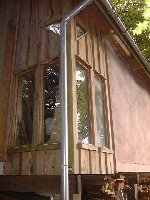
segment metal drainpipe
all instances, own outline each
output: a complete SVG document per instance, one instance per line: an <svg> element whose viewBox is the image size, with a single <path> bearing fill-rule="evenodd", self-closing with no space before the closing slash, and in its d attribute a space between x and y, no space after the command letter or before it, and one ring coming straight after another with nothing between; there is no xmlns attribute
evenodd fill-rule
<svg viewBox="0 0 150 200"><path fill-rule="evenodd" d="M69 200L69 190L68 171L68 127L67 100L67 43L66 45L67 41L66 34L67 33L66 29L67 27L67 23L75 16L87 6L92 3L93 0L85 0L81 3L71 11L62 19L61 23L61 27L60 46L60 90L61 110L61 200Z"/></svg>

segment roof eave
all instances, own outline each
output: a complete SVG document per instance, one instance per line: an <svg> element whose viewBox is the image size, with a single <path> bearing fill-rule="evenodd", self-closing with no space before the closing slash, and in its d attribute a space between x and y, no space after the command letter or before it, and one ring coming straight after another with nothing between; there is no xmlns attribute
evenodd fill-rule
<svg viewBox="0 0 150 200"><path fill-rule="evenodd" d="M142 68L148 76L150 79L150 67L149 63L148 63L143 55L137 46L129 33L124 25L121 21L119 17L115 15L117 14L115 13L114 13L111 5L108 0L94 0L94 1L97 6L105 16L117 34L121 39L124 43L129 49L133 55L140 63Z"/></svg>

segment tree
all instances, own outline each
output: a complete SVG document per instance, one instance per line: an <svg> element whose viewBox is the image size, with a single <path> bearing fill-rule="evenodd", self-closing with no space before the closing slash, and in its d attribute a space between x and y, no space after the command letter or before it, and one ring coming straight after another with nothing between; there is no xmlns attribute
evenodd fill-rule
<svg viewBox="0 0 150 200"><path fill-rule="evenodd" d="M150 0L145 0L145 5L143 14L144 20L143 22L139 22L137 25L137 27L133 30L133 34L135 35L138 34L136 35L142 34L143 31L148 30L149 34L149 40L150 38Z"/></svg>
<svg viewBox="0 0 150 200"><path fill-rule="evenodd" d="M112 5L112 7L117 16L118 14L119 16L129 32L133 38L133 39L145 57L148 62L150 61L150 24L149 26L150 20L150 10L149 12L150 6L150 0L110 0Z"/></svg>

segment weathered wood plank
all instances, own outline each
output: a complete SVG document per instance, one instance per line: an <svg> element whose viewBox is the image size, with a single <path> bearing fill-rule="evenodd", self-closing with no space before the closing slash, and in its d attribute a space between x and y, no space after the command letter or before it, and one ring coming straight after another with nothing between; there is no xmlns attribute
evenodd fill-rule
<svg viewBox="0 0 150 200"><path fill-rule="evenodd" d="M103 37L101 37L101 41L100 44L101 42L100 55L100 63L101 73L103 77L107 78L106 71L106 52L105 45L105 41Z"/></svg>
<svg viewBox="0 0 150 200"><path fill-rule="evenodd" d="M39 22L40 26L44 26L48 24L45 24L48 22L53 14L54 11L53 11L51 3L51 0L39 0Z"/></svg>
<svg viewBox="0 0 150 200"><path fill-rule="evenodd" d="M106 153L99 152L100 158L101 174L106 174Z"/></svg>
<svg viewBox="0 0 150 200"><path fill-rule="evenodd" d="M61 176L59 175L26 175L22 176L0 176L0 191L7 191L26 192L36 192L38 193L43 192L47 192L47 193L51 192L59 194L60 193L61 181ZM69 182L72 187L70 192L74 194L78 191L78 183L76 180L76 175L69 175Z"/></svg>
<svg viewBox="0 0 150 200"><path fill-rule="evenodd" d="M79 173L79 151L77 147L78 137L76 123L77 125L77 119L76 115L73 114L77 112L76 101L77 101L76 96L76 87L75 89L74 84L76 81L76 72L75 74L76 68L76 63L75 54L77 47L76 49L75 32L75 20L73 19L69 25L68 29L68 33L67 37L68 37L70 41L68 41L67 48L68 52L71 52L69 53L67 62L69 67L67 72L68 74L68 82L70 86L69 88L68 86L68 115L69 119L68 130L69 130L68 134L70 139L69 140L68 147L69 145L69 167L73 168L72 169L72 173L80 174Z"/></svg>
<svg viewBox="0 0 150 200"><path fill-rule="evenodd" d="M7 34L8 28L8 22L10 18L12 5L12 1L8 0L9 1L0 1L0 89L1 93L0 98L0 130L0 159L3 159L4 147L4 123L3 125L4 120L3 113L4 115L3 102L4 104L3 99L2 91L3 89L3 83L4 73L3 75L4 67L4 62L8 64L6 61L6 51L8 51L8 32ZM10 57L9 60L10 61ZM8 63L10 64L12 63ZM5 104L4 105L5 107Z"/></svg>
<svg viewBox="0 0 150 200"><path fill-rule="evenodd" d="M35 150L35 147L39 144L43 143L44 139L43 124L44 123L41 123L43 119L43 88L43 67L40 65L38 65L36 70L35 77L35 84L37 88L35 91L35 102L34 109L33 124L38 124L38 126L33 126L33 133L32 142L32 146Z"/></svg>
<svg viewBox="0 0 150 200"><path fill-rule="evenodd" d="M21 12L19 24L18 37L17 46L16 57L16 61L15 66L16 70L24 68L26 68L27 64L27 57L29 45L28 36L29 38L29 34L30 16L30 0L25 0L27 1L21 1Z"/></svg>
<svg viewBox="0 0 150 200"><path fill-rule="evenodd" d="M100 152L96 151L96 170L95 174L100 174L100 160L99 153Z"/></svg>
<svg viewBox="0 0 150 200"><path fill-rule="evenodd" d="M51 150L47 151L47 155L46 166L46 171L47 175L59 175L60 173L61 165L60 160L61 162L60 154L60 150L56 149L58 150Z"/></svg>
<svg viewBox="0 0 150 200"><path fill-rule="evenodd" d="M62 10L62 1L60 0L54 1L56 0L51 0L51 6L53 13L52 17L56 16L55 17L61 16Z"/></svg>
<svg viewBox="0 0 150 200"><path fill-rule="evenodd" d="M93 66L93 60L92 51L92 47L91 34L89 33L85 36L86 46L86 59L87 63L91 66Z"/></svg>
<svg viewBox="0 0 150 200"><path fill-rule="evenodd" d="M92 38L93 50L92 54L93 52L93 65L95 70L99 73L99 58L98 55L99 57L98 52L97 35L97 32L95 22L94 24L91 20L91 24Z"/></svg>
<svg viewBox="0 0 150 200"><path fill-rule="evenodd" d="M28 52L27 65L28 67L33 65L37 63L37 52L38 36L38 29L39 31L38 27L39 23L38 25L38 5L37 0L32 0L31 5L31 15L30 26L29 41Z"/></svg>
<svg viewBox="0 0 150 200"><path fill-rule="evenodd" d="M21 168L21 163L22 159L21 155L22 157L21 153L17 153L13 155L12 168L12 175L19 175L21 170L20 171Z"/></svg>
<svg viewBox="0 0 150 200"><path fill-rule="evenodd" d="M33 153L33 168L34 174L39 175L44 175L45 173L45 152L43 151L37 151Z"/></svg>
<svg viewBox="0 0 150 200"><path fill-rule="evenodd" d="M1 176L0 179L0 191L8 191L25 192L55 192L59 193L60 191L60 176L51 176L37 175L33 176L25 175L23 176Z"/></svg>
<svg viewBox="0 0 150 200"><path fill-rule="evenodd" d="M90 172L90 165L89 160L90 162L89 157L89 150L81 149L80 150L80 159L79 157L80 161L80 173L85 174L89 174Z"/></svg>
<svg viewBox="0 0 150 200"><path fill-rule="evenodd" d="M85 41L85 36L80 36L82 37L78 39L78 44L77 42L78 46L77 48L78 50L78 56L81 56L79 57L85 61L86 61L86 46L87 48Z"/></svg>
<svg viewBox="0 0 150 200"><path fill-rule="evenodd" d="M40 34L39 39L39 49L38 51L39 53L38 52L39 56L38 61L39 63L44 61L46 58L46 42L47 32L44 28L40 28L40 32L39 30Z"/></svg>
<svg viewBox="0 0 150 200"><path fill-rule="evenodd" d="M1 80L2 80L2 84L1 83L0 85L2 85L1 93L1 103L2 103L0 119L0 135L1 133L0 142L0 155L1 159L2 159L4 151L4 146L5 142L4 141L4 137L6 129L7 118L8 112L9 103L10 89L10 85L13 60L14 48L15 34L16 28L12 24L8 24L7 31L7 37L5 49L4 61L3 68L2 72L3 76Z"/></svg>
<svg viewBox="0 0 150 200"><path fill-rule="evenodd" d="M3 174L6 175L12 175L12 155L10 155L6 158L8 159L5 159L3 170Z"/></svg>
<svg viewBox="0 0 150 200"><path fill-rule="evenodd" d="M30 175L31 165L31 152L26 152L22 153L22 165L21 174L24 175Z"/></svg>
<svg viewBox="0 0 150 200"><path fill-rule="evenodd" d="M89 160L90 164L90 174L96 174L96 170L97 160L96 153L98 152L94 151L90 151L90 162Z"/></svg>

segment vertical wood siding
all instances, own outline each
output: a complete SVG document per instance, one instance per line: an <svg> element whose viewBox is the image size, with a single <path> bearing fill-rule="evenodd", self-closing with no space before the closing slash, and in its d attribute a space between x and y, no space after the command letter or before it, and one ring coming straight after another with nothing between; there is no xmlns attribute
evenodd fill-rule
<svg viewBox="0 0 150 200"><path fill-rule="evenodd" d="M16 73L34 66L38 66L42 63L59 57L59 36L45 29L47 25L61 19L65 7L67 8L70 1L66 1L61 0L57 1L53 0L31 0L21 1L17 0L11 1L7 1L7 7L3 1L2 9L6 8L2 15L7 15L1 17L5 19L3 30L0 33L0 38L2 42L2 47L5 47L6 44L11 32L6 25L12 16L14 21L14 32L15 37L9 42L14 43L14 53L15 57L14 68L15 73ZM60 148L48 150L35 150L35 145L34 143L31 151L12 152L7 158L4 166L5 170L5 174L19 175L42 174L60 174ZM107 78L106 68L105 47L103 36L101 32L99 23L96 21L92 22L91 11L88 10L81 13L79 16L85 26L87 32L84 37L81 37L74 46L76 54L78 57L89 65L98 73L104 77ZM75 140L71 151L76 151L78 160L73 162L73 167L78 164L77 168L79 168L78 172L83 174L113 173L114 170L113 165L113 153L103 152L97 146L97 149L76 148L76 140ZM0 48L0 64L4 62L3 59L5 52L4 48ZM12 2L18 5L17 11L14 10L10 17ZM10 54L6 68L10 70L12 61L9 64ZM41 121L41 113L37 110L38 117L37 122ZM8 30L9 34L6 34ZM35 138L35 141L39 139ZM66 5L62 4L65 2ZM75 55L73 59L75 60Z"/></svg>
<svg viewBox="0 0 150 200"><path fill-rule="evenodd" d="M86 31L85 35L84 35L77 39L77 49L76 53L78 58L80 59L83 64L86 64L91 67L93 76L94 78L94 73L98 74L102 77L107 80L107 68L105 40L104 32L105 27L101 25L101 18L95 14L91 9L87 9L81 12L76 19L77 23L81 25ZM97 139L95 139L95 145L91 149L91 145L81 144L79 146L79 161L80 159L79 168L79 173L84 174L110 174L114 173L114 155L112 149L111 127L110 116L109 94L108 91L108 83L109 82L105 81L105 88L104 86L105 93L104 97L105 105L106 122L107 126L107 132L106 136L108 140L109 145L107 151L103 150L103 148L97 147L96 142ZM96 116L96 113L92 114Z"/></svg>
<svg viewBox="0 0 150 200"><path fill-rule="evenodd" d="M50 24L61 20L62 14L64 15L67 10L70 6L70 1L66 0L67 1L59 0L58 1L52 0L27 0L23 1L19 0L10 0L6 1L2 0L0 3L0 22L1 26L0 29L0 90L4 91L3 98L4 99L0 99L0 106L4 103L3 110L0 110L1 116L0 114L1 119L4 119L0 123L4 124L4 120L6 121L7 115L9 98L10 82L14 81L15 74L34 66L38 66L44 62L48 60L55 59L59 57L59 36L50 31L46 30L46 26ZM12 152L9 154L6 153L5 157L4 170L4 174L19 175L42 174L60 174L60 148L58 149L35 151L35 144L33 144L33 147L31 147L30 151ZM1 127L0 136L0 157L3 158L4 144L6 142L4 138L6 131L4 127L0 126ZM39 116L36 122L39 123L38 119L41 120L41 114L37 109L37 113ZM9 140L10 136L8 134L6 140ZM36 144L39 139L35 138ZM12 134L12 129L9 133ZM6 83L3 86L2 83ZM5 112L6 116L3 116ZM39 67L38 71L41 69ZM12 109L10 107L9 111ZM5 80L2 78L5 77ZM13 77L13 80L10 79Z"/></svg>

